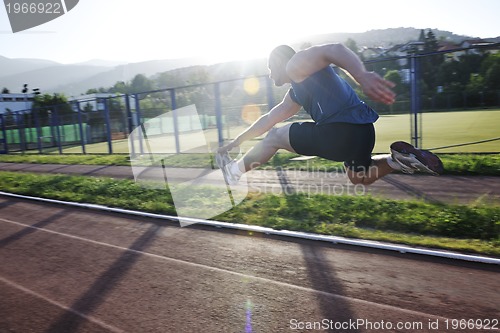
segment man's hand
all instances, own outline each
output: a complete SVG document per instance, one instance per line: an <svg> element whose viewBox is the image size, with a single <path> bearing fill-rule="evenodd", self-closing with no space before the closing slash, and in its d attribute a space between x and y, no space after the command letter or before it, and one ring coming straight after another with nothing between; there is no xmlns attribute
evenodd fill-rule
<svg viewBox="0 0 500 333"><path fill-rule="evenodd" d="M221 153L221 154L232 150L234 148L239 146L239 144L236 139L229 143L217 149L217 153Z"/></svg>
<svg viewBox="0 0 500 333"><path fill-rule="evenodd" d="M364 93L370 98L375 101L384 103L385 104L390 104L394 103L396 95L392 90L396 85L392 82L388 81L384 79L374 72L365 72L362 76L357 78L357 80L361 86Z"/></svg>

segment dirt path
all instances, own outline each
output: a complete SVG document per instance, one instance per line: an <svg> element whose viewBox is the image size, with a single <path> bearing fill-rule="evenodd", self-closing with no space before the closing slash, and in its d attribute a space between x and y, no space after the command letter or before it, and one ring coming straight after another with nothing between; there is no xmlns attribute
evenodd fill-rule
<svg viewBox="0 0 500 333"><path fill-rule="evenodd" d="M308 194L314 194L318 193L338 195L343 194L355 194L360 195L369 194L386 198L399 199L413 199L417 198L432 202L439 202L457 204L473 204L477 203L500 204L500 177L488 176L445 176L435 177L423 175L414 175L392 174L385 177L370 186L354 186L348 182L345 174L335 173L272 170L268 171L255 170L247 173L247 183L249 191L257 191L269 193L293 193L300 192ZM73 174L133 179L132 168L123 166L63 165L53 164L30 164L0 163L0 170L11 171ZM168 168L169 176L173 175L171 180L180 181L185 181L194 175L203 173L204 169ZM153 168L143 171L149 177L163 180L163 171L159 168Z"/></svg>

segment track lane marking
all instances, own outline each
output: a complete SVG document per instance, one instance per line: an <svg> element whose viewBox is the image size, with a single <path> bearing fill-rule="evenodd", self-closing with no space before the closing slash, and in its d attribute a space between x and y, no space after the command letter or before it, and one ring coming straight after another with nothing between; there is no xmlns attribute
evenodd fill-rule
<svg viewBox="0 0 500 333"><path fill-rule="evenodd" d="M292 284L261 277L241 273L229 270L183 260L132 249L81 237L51 230L37 227L6 219L0 217L0 222L8 223L64 237L111 248L142 255L153 258L171 262L178 264L185 265L244 278L249 278L261 282L268 283L305 292L319 295L344 301L348 301L364 305L376 307L395 312L399 312L414 316L430 319L438 319L442 321L446 320L450 321L450 318L402 308L386 304L378 303L361 299L332 293Z"/></svg>
<svg viewBox="0 0 500 333"><path fill-rule="evenodd" d="M117 333L125 333L125 331L114 326L107 324L100 320L92 316L87 315L65 305L40 294L23 286L16 283L5 278L0 275L0 282L1 282L11 287L19 290L25 293L40 299L53 305L64 310L72 313L86 320L95 324L112 332Z"/></svg>
<svg viewBox="0 0 500 333"><path fill-rule="evenodd" d="M220 228L226 228L235 230L256 232L270 235L281 236L325 242L336 244L341 244L371 248L413 254L450 259L475 262L500 265L500 259L475 255L470 255L447 251L427 249L395 244L359 239L351 239L342 237L325 235L313 234L304 232L285 230L278 230L266 227L255 226L243 224L225 222L193 218L164 215L111 207L93 204L72 202L16 194L0 191L1 196L31 200L37 203L44 202L57 204L72 207L86 208L100 212L110 212L122 214L129 216L137 216L172 221L178 221L183 220L184 222L195 223Z"/></svg>

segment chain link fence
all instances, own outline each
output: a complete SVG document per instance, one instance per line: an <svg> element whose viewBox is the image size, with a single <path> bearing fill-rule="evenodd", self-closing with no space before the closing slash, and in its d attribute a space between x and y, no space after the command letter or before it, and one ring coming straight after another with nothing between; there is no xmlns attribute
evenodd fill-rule
<svg viewBox="0 0 500 333"><path fill-rule="evenodd" d="M267 76L252 76L232 80L136 93L73 101L67 104L0 114L0 153L21 152L88 154L93 153L103 154L124 153L141 154L143 148L135 140L127 140L135 128L147 125L149 135L161 135L168 134L173 135L177 152L185 152L178 136L179 131L188 132L197 128L200 123L210 149L214 149L225 141L232 139L259 117L281 101L289 87L275 87ZM387 152L391 142L399 140L410 141L420 147L431 148L445 152L500 152L500 89L458 89L449 82L439 82L439 76L428 74L446 68L441 60L439 69L431 65L441 53L423 54L414 53L406 56L366 61L367 69L375 71L381 75L397 81L395 89L398 96L396 102L389 106L371 102L358 90L361 97L381 115L376 124L377 136L376 152ZM190 105L196 105L197 119L174 114L174 123L166 121L161 116ZM308 121L308 116L303 110L288 121ZM498 51L498 45L489 51L493 53ZM243 148L247 149L255 143L250 142ZM434 78L435 82L429 83Z"/></svg>

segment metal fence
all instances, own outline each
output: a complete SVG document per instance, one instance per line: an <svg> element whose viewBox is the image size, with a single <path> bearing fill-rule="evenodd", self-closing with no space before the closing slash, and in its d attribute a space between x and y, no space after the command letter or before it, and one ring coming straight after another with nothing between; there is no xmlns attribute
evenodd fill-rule
<svg viewBox="0 0 500 333"><path fill-rule="evenodd" d="M71 102L70 105L56 105L0 115L0 153L19 152L101 154L126 153L141 154L142 148L133 140L127 140L134 129L145 124L161 133L178 134L179 126L186 131L193 123L193 119L177 117L173 124L151 120L185 106L195 104L202 128L206 135L208 144L214 149L224 141L234 138L253 121L276 105L286 93L287 87L274 87L270 79L263 75L209 83ZM367 68L384 75L391 69L397 69L403 81L396 102L390 106L382 105L365 100L382 116L376 125L378 140L375 152L386 152L391 141L402 140L410 141L417 146L456 152L500 152L500 90L442 92L435 88L422 90L423 59L441 54L436 52L431 54L412 54L400 57L366 61ZM302 111L289 121L308 119L307 114ZM177 153L182 150L177 138Z"/></svg>

